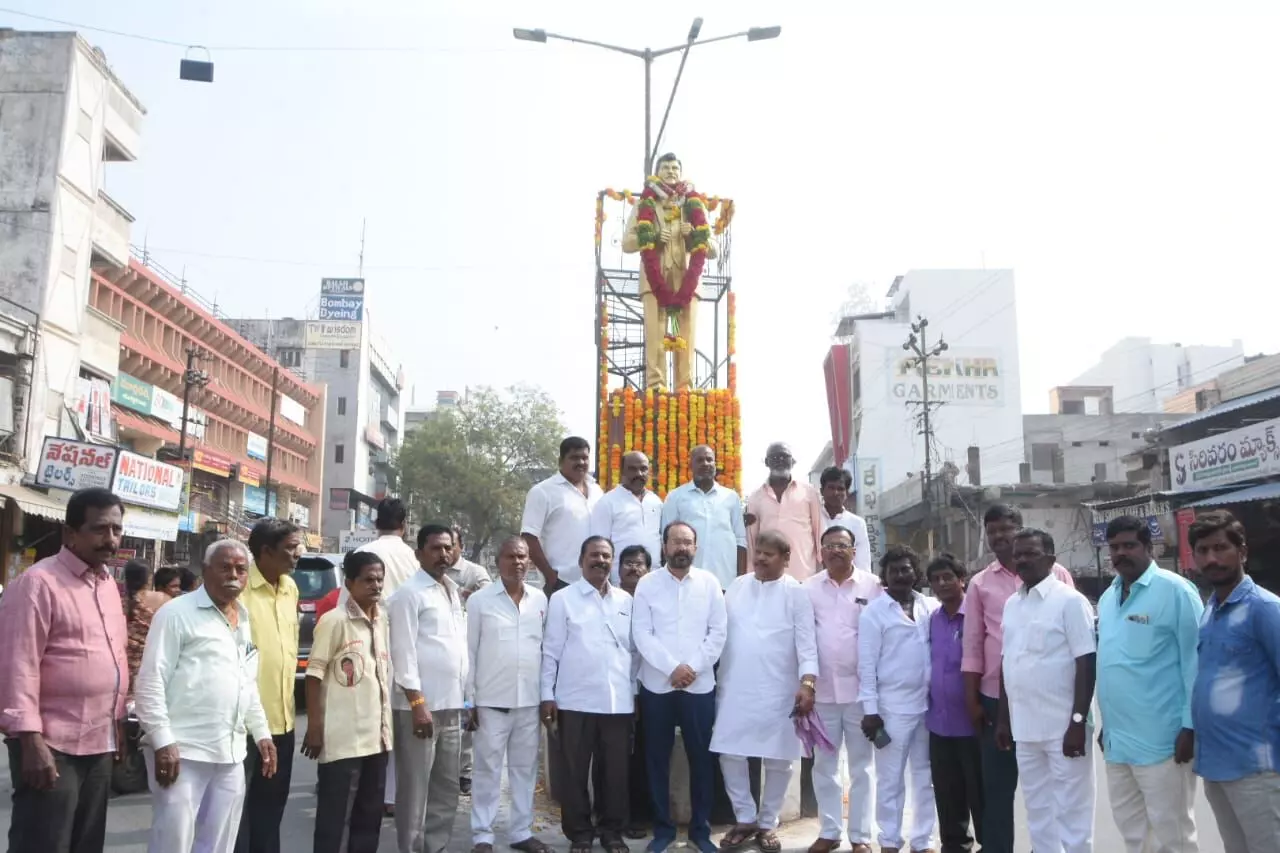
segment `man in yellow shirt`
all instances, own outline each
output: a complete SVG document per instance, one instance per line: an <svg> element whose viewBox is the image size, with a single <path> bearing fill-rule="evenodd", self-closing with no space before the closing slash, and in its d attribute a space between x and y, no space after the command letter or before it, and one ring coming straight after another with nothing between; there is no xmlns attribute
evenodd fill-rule
<svg viewBox="0 0 1280 853"><path fill-rule="evenodd" d="M265 517L254 526L247 542L254 561L249 570L247 587L240 598L249 613L252 637L259 659L258 687L279 761L274 777L263 777L260 756L255 744L250 744L246 760L247 790L235 853L281 853L280 828L289 793L295 741L295 676L299 645L298 601L300 592L290 575L296 566L302 540L299 528L289 520Z"/></svg>

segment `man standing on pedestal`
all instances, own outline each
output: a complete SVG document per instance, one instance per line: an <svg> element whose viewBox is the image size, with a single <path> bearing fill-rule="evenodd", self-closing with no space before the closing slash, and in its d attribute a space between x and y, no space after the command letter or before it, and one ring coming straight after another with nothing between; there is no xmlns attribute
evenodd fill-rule
<svg viewBox="0 0 1280 853"><path fill-rule="evenodd" d="M599 486L590 476L590 444L585 439L574 436L562 440L559 450L559 472L537 484L527 494L521 525L521 533L529 547L531 561L542 576L544 592L549 596L580 578L579 553L583 542L590 534L591 511L604 494Z"/></svg>
<svg viewBox="0 0 1280 853"><path fill-rule="evenodd" d="M756 537L763 531L776 530L787 538L791 546L791 560L788 566L788 574L802 582L813 576L819 568L818 557L821 533L824 529L821 501L817 491L811 485L793 479L794 456L788 444L776 441L767 448L765 462L769 469L769 479L749 497L746 509L749 559L754 563L750 549Z"/></svg>
<svg viewBox="0 0 1280 853"><path fill-rule="evenodd" d="M648 489L650 466L647 456L638 450L623 455L621 482L596 503L591 515L590 535L608 538L616 550L610 582L617 586L620 582L620 553L631 545L642 545L651 555L660 553L662 500Z"/></svg>
<svg viewBox="0 0 1280 853"><path fill-rule="evenodd" d="M716 482L717 467L714 448L701 444L692 450L690 461L693 480L670 492L662 508L661 530L676 522L686 523L695 531L699 566L714 575L725 590L737 577L747 572L747 540L741 500L737 492ZM655 560L661 556L661 549L650 553Z"/></svg>

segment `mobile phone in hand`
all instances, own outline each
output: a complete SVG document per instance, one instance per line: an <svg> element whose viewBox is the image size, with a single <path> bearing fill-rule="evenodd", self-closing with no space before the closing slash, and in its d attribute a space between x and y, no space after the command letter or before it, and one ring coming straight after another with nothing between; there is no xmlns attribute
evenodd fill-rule
<svg viewBox="0 0 1280 853"><path fill-rule="evenodd" d="M882 749L889 745L892 741L885 728L882 727L877 730L875 735L871 741L876 749Z"/></svg>

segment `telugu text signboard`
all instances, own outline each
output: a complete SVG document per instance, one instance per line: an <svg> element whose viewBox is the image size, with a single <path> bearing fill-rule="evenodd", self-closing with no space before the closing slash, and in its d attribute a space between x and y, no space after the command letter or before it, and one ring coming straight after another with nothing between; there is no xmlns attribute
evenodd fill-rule
<svg viewBox="0 0 1280 853"><path fill-rule="evenodd" d="M310 321L306 323L305 336L305 347L315 349L360 349L363 325L358 322L342 322Z"/></svg>
<svg viewBox="0 0 1280 853"><path fill-rule="evenodd" d="M928 401L951 405L991 407L1005 405L1004 380L998 351L982 349L959 349L928 358ZM924 401L924 379L918 357L904 355L891 357L889 373L889 400L899 402Z"/></svg>
<svg viewBox="0 0 1280 853"><path fill-rule="evenodd" d="M127 408L145 415L152 415L153 386L125 373L119 373L111 383L111 397L112 401Z"/></svg>
<svg viewBox="0 0 1280 853"><path fill-rule="evenodd" d="M98 445L66 439L46 437L43 444L40 462L36 472L35 481L37 485L73 491L91 487L110 488L118 450L113 446Z"/></svg>
<svg viewBox="0 0 1280 853"><path fill-rule="evenodd" d="M1280 417L1175 447L1170 453L1172 487L1175 492L1197 490L1280 474Z"/></svg>
<svg viewBox="0 0 1280 853"><path fill-rule="evenodd" d="M184 475L181 468L127 451L121 450L117 459L113 490L124 502L166 511L177 511L182 503Z"/></svg>

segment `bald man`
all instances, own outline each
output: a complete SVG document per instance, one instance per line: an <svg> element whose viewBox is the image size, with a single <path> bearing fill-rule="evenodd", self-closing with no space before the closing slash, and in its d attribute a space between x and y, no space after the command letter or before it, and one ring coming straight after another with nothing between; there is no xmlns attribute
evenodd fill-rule
<svg viewBox="0 0 1280 853"><path fill-rule="evenodd" d="M821 499L818 491L810 485L793 479L794 456L789 444L776 442L769 445L764 458L770 472L767 481L748 497L746 512L747 536L750 562L754 565L754 544L760 533L774 530L786 537L790 545L791 557L786 572L802 583L818 571L821 534L824 530Z"/></svg>
<svg viewBox="0 0 1280 853"><path fill-rule="evenodd" d="M591 513L590 535L609 539L615 548L610 581L615 586L620 585L619 556L624 548L634 545L644 546L653 562L661 557L661 526L663 507L663 501L648 488L650 473L650 462L643 452L633 451L623 456L621 482L597 502Z"/></svg>

